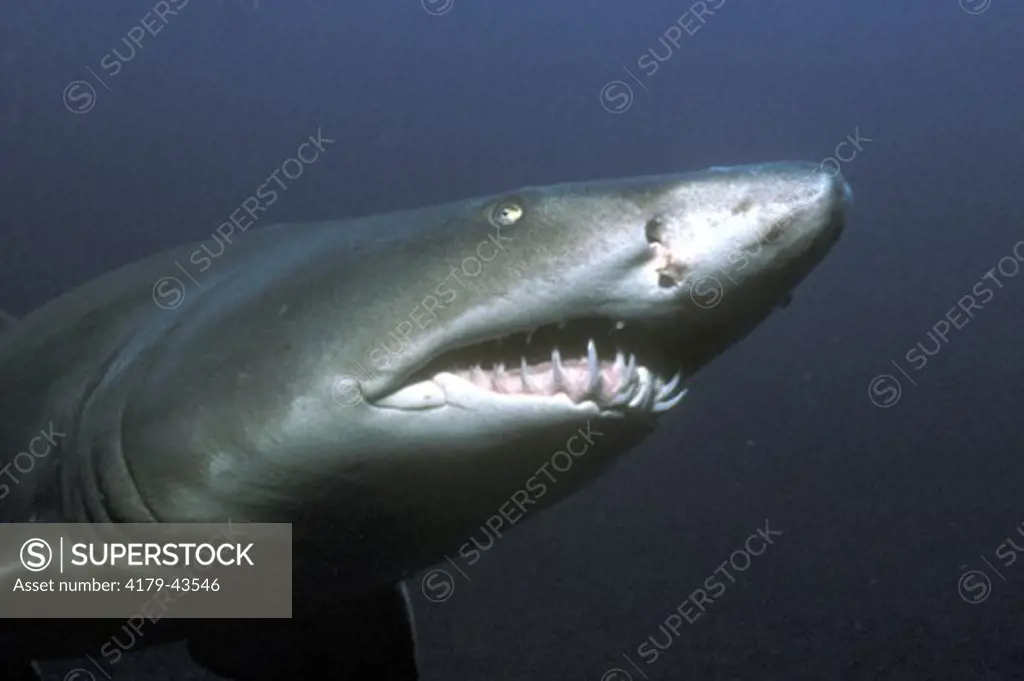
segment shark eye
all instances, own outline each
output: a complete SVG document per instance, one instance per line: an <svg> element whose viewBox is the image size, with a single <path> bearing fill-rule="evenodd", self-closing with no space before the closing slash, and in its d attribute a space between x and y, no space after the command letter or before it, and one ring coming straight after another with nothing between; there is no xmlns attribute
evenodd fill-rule
<svg viewBox="0 0 1024 681"><path fill-rule="evenodd" d="M523 209L519 204L510 202L499 204L493 211L491 217L492 223L500 227L506 227L514 225L523 215Z"/></svg>

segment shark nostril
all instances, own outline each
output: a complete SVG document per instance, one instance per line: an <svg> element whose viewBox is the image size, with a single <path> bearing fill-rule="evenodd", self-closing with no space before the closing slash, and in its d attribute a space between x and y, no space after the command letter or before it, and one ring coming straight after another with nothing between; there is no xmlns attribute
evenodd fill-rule
<svg viewBox="0 0 1024 681"><path fill-rule="evenodd" d="M655 217L649 220L648 221L645 226L645 236L648 243L662 243L662 239L665 229L664 224L660 218Z"/></svg>

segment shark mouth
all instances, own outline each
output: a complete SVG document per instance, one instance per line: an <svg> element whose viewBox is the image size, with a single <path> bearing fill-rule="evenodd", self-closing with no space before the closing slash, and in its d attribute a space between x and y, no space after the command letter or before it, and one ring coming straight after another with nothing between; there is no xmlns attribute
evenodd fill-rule
<svg viewBox="0 0 1024 681"><path fill-rule="evenodd" d="M554 324L449 351L434 359L410 378L405 387L377 402L377 406L407 409L436 407L446 403L440 395L431 395L454 383L460 388L471 387L509 399L566 398L575 405L591 404L603 411L620 412L661 413L677 405L687 391L681 386L685 373L669 354L651 346L652 334L641 329L603 320L581 320Z"/></svg>

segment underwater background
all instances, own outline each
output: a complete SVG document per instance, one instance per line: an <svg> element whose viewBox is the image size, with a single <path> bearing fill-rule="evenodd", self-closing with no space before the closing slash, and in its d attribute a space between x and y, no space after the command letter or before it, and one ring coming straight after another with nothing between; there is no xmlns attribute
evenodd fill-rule
<svg viewBox="0 0 1024 681"><path fill-rule="evenodd" d="M945 679L989 681L1024 678L1024 271L1024 4L1007 0L541 1L381 0L371 3L283 0L52 1L0 5L0 307L20 316L81 282L144 255L208 236L312 134L333 140L283 189L260 223L338 218L416 207L531 185L789 159L818 161L848 178L856 198L843 238L784 309L693 379L689 395L653 436L587 489L505 536L477 535L482 550L474 564L442 565L411 581L425 679L585 679L609 681L688 679ZM174 645L135 651L101 671L114 679L207 679ZM55 680L83 661L61 660L43 666ZM743 549L758 532L772 539L759 556ZM446 579L443 597L423 584Z"/></svg>

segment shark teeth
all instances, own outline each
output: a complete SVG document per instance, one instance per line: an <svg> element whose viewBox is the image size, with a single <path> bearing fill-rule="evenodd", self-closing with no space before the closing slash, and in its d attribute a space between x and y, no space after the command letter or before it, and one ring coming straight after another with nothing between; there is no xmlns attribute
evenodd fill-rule
<svg viewBox="0 0 1024 681"><path fill-rule="evenodd" d="M644 331L623 320L595 320L557 321L479 343L480 352L473 356L472 345L457 348L436 358L413 377L414 383L436 380L443 374L466 381L477 389L508 398L556 398L563 404L587 405L606 412L660 414L679 403L686 391L681 387L686 374L664 370L670 347L647 347ZM403 393L420 404L433 404L436 398L431 394ZM641 356L628 351L631 345L643 349Z"/></svg>
<svg viewBox="0 0 1024 681"><path fill-rule="evenodd" d="M561 361L561 357L559 349L557 347L552 350L551 358L553 382L556 389L564 389L566 384L564 368Z"/></svg>
<svg viewBox="0 0 1024 681"><path fill-rule="evenodd" d="M635 354L630 353L627 361L623 351L617 351L615 361L611 368L613 375L618 377L618 388L612 398L606 402L606 406L616 409L651 412L660 414L676 406L686 394L687 390L681 387L684 376L683 370L677 371L670 379L664 380L647 367L639 365ZM600 374L595 380L595 368L600 366L592 339L588 344L588 372L591 377L591 383L588 389L588 395L599 389L601 385Z"/></svg>
<svg viewBox="0 0 1024 681"><path fill-rule="evenodd" d="M589 397L597 395L602 383L602 376L595 342L590 338L587 347L587 357L588 383L584 394Z"/></svg>
<svg viewBox="0 0 1024 681"><path fill-rule="evenodd" d="M621 376L619 389L616 393L611 402L611 406L616 407L620 407L630 403L634 395L634 385L639 377L639 375L636 370L637 364L635 355L631 353L629 357L629 362L627 365L623 352L617 352L615 363L613 369L617 374Z"/></svg>
<svg viewBox="0 0 1024 681"><path fill-rule="evenodd" d="M688 391L687 389L682 389L676 396L664 401L656 402L652 407L652 411L658 413L663 413L673 408L684 398Z"/></svg>
<svg viewBox="0 0 1024 681"><path fill-rule="evenodd" d="M642 366L637 368L638 379L639 385L628 405L631 409L640 410L648 410L651 405L651 401L654 396L654 387L656 383L656 377L645 367Z"/></svg>
<svg viewBox="0 0 1024 681"><path fill-rule="evenodd" d="M669 382L665 383L659 391L656 397L656 402L664 400L670 396L672 392L680 383L682 376L682 372L677 372L670 380Z"/></svg>
<svg viewBox="0 0 1024 681"><path fill-rule="evenodd" d="M669 410L674 407L680 402L687 392L686 388L680 389L676 394L672 395L679 387L681 383L683 375L682 371L678 371L659 391L651 408L655 413L662 413Z"/></svg>
<svg viewBox="0 0 1024 681"><path fill-rule="evenodd" d="M663 413L678 404L687 390L681 388L684 376L680 370L667 380L650 368L640 364L636 355L617 350L613 361L602 361L595 340L591 338L587 340L585 356L566 361L559 346L552 348L549 362L531 365L526 356L520 356L518 365L496 361L486 370L478 364L456 373L476 386L498 394L553 397L562 393L575 403L589 401L604 409L629 412Z"/></svg>
<svg viewBox="0 0 1024 681"><path fill-rule="evenodd" d="M524 355L521 359L521 373L520 378L524 392L531 393L535 393L540 390L532 380L529 374L529 366Z"/></svg>

